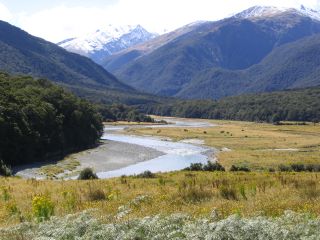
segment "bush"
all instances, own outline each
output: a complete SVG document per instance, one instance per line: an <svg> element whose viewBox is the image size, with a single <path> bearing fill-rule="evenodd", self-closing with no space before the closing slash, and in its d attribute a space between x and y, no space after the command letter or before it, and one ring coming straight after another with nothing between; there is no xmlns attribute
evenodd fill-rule
<svg viewBox="0 0 320 240"><path fill-rule="evenodd" d="M289 171L298 172L320 172L320 165L318 164L305 165L303 164L291 164L290 166L280 165L279 167L279 171L282 172L291 172Z"/></svg>
<svg viewBox="0 0 320 240"><path fill-rule="evenodd" d="M141 178L154 178L157 176L155 174L150 171L146 170L148 171L144 171L143 173L137 175L136 177Z"/></svg>
<svg viewBox="0 0 320 240"><path fill-rule="evenodd" d="M0 176L6 176L4 177L11 176L12 176L12 171L1 159L0 161Z"/></svg>
<svg viewBox="0 0 320 240"><path fill-rule="evenodd" d="M320 165L319 165L313 164L315 165L307 165L305 168L306 171L311 172L320 172Z"/></svg>
<svg viewBox="0 0 320 240"><path fill-rule="evenodd" d="M248 167L244 166L238 166L232 165L232 168L231 166L230 171L235 172L241 171L244 172L250 172L250 169Z"/></svg>
<svg viewBox="0 0 320 240"><path fill-rule="evenodd" d="M289 166L281 165L278 167L280 172L287 172L291 171L291 168Z"/></svg>
<svg viewBox="0 0 320 240"><path fill-rule="evenodd" d="M193 163L189 166L191 167L185 168L185 170L190 171L203 171L203 164L201 163Z"/></svg>
<svg viewBox="0 0 320 240"><path fill-rule="evenodd" d="M222 165L217 162L213 163L209 161L208 161L206 165L204 165L201 163L194 163L190 165L190 167L184 169L184 170L189 171L225 171L225 169Z"/></svg>
<svg viewBox="0 0 320 240"><path fill-rule="evenodd" d="M93 171L91 168L86 168L82 170L79 175L78 180L87 180L98 179L98 177Z"/></svg>
<svg viewBox="0 0 320 240"><path fill-rule="evenodd" d="M301 172L305 171L305 166L302 164L293 164L292 163L291 168L294 172Z"/></svg>
<svg viewBox="0 0 320 240"><path fill-rule="evenodd" d="M217 162L213 163L209 161L208 161L207 165L204 165L203 170L206 171L225 171L225 169L222 165Z"/></svg>

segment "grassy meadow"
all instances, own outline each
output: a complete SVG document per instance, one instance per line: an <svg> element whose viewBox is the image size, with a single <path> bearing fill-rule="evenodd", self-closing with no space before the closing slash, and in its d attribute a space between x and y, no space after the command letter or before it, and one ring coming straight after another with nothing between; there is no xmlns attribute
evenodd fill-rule
<svg viewBox="0 0 320 240"><path fill-rule="evenodd" d="M129 208L127 219L139 217L151 216L159 214L164 215L175 213L185 213L195 217L208 216L215 208L221 218L234 214L242 216L254 216L258 214L270 216L278 216L283 214L285 210L320 215L320 190L319 186L320 174L316 173L267 173L255 172L247 173L215 172L190 172L182 171L173 173L159 174L154 178L149 179L130 177L126 177L104 180L76 181L50 181L24 180L16 178L1 179L0 222L2 226L10 225L26 220L30 221L38 217L35 201L39 196L43 208L52 208L54 215L63 216L70 213L74 213L89 209L98 209L97 216L115 216L121 208Z"/></svg>
<svg viewBox="0 0 320 240"><path fill-rule="evenodd" d="M233 165L245 165L254 170L267 170L271 168L277 169L280 164L320 164L320 124L294 125L276 125L259 123L232 121L216 121L212 120L211 123L218 125L216 127L204 128L165 128L157 129L151 128L131 129L130 133L135 134L168 137L177 141L185 139L200 139L205 141L205 145L217 148L219 150L227 148L227 151L220 151L217 156L220 163L228 169Z"/></svg>

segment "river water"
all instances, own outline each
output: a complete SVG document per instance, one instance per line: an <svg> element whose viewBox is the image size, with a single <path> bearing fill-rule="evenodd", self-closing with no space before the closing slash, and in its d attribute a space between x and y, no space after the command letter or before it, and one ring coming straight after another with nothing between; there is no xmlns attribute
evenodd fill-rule
<svg viewBox="0 0 320 240"><path fill-rule="evenodd" d="M139 145L145 147L154 149L163 153L163 155L159 157L146 161L138 163L116 170L104 172L98 172L97 174L99 178L105 178L118 177L124 175L133 175L141 173L148 170L152 172L164 172L180 170L190 166L193 163L206 163L214 152L213 148L182 142L174 142L167 139L162 139L153 137L126 135L120 132L126 127L120 127L106 126L104 135L103 135L102 139L107 140ZM210 127L215 126L205 122L189 121L166 119L164 120L170 121L171 124L167 125L144 126L149 128L152 127L183 127L192 128Z"/></svg>

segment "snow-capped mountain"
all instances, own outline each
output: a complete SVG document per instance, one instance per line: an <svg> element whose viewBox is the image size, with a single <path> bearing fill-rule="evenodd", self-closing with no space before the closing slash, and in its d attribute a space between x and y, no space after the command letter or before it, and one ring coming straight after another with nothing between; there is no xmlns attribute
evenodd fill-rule
<svg viewBox="0 0 320 240"><path fill-rule="evenodd" d="M306 6L301 5L300 8L288 8L269 6L255 6L248 9L240 13L235 15L236 18L246 18L250 19L255 18L260 18L271 17L280 14L284 12L292 11L297 12L302 15L305 16L309 17L316 20L320 21L320 12L309 8L304 7Z"/></svg>
<svg viewBox="0 0 320 240"><path fill-rule="evenodd" d="M106 57L125 49L133 46L147 41L157 36L156 34L150 33L141 26L140 25L130 26L132 25L122 26L117 26L110 25L106 26L106 28L98 30L93 33L80 37L67 39L57 44L60 46L71 52L77 53L92 58L95 62L99 63Z"/></svg>

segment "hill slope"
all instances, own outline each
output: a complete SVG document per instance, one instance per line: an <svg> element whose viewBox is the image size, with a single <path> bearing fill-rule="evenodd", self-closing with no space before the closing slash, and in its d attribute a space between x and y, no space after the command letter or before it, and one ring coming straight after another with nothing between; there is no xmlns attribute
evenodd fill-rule
<svg viewBox="0 0 320 240"><path fill-rule="evenodd" d="M144 106L143 110L148 113L159 115L185 117L191 118L222 119L248 121L264 121L268 122L289 121L307 121L320 122L320 87L315 87L313 88L290 90L269 93L249 94L239 96L229 97L217 101L205 100L179 100L166 104L160 104Z"/></svg>
<svg viewBox="0 0 320 240"><path fill-rule="evenodd" d="M126 80L126 83L138 89L161 95L170 96L183 96L181 92L196 78L199 73L206 69L213 68L220 68L230 70L241 70L246 69L260 62L277 47L303 38L320 32L320 22L315 18L311 18L309 14L303 12L295 9L277 9L265 7L261 16L257 15L257 8L250 9L239 15L216 22L206 22L199 25L190 31L179 36L156 49L131 61L115 71L116 76ZM226 81L229 79L221 79L221 81ZM248 14L253 11L255 14Z"/></svg>
<svg viewBox="0 0 320 240"><path fill-rule="evenodd" d="M226 96L237 95L245 93L266 92L288 89L316 86L320 85L320 34L305 38L295 42L284 45L274 49L262 62L245 70L232 71L224 69L211 68L203 71L194 77L188 86L177 94L179 97L195 99L218 99Z"/></svg>
<svg viewBox="0 0 320 240"><path fill-rule="evenodd" d="M131 104L154 101L154 97L146 94L142 94L132 88L121 82L113 75L108 72L103 68L88 58L69 52L54 44L39 38L33 36L24 31L5 22L0 21L0 70L13 74L17 74L30 75L34 77L45 78L49 79L61 85L70 89L82 97L86 97L92 100L108 103L118 102Z"/></svg>

